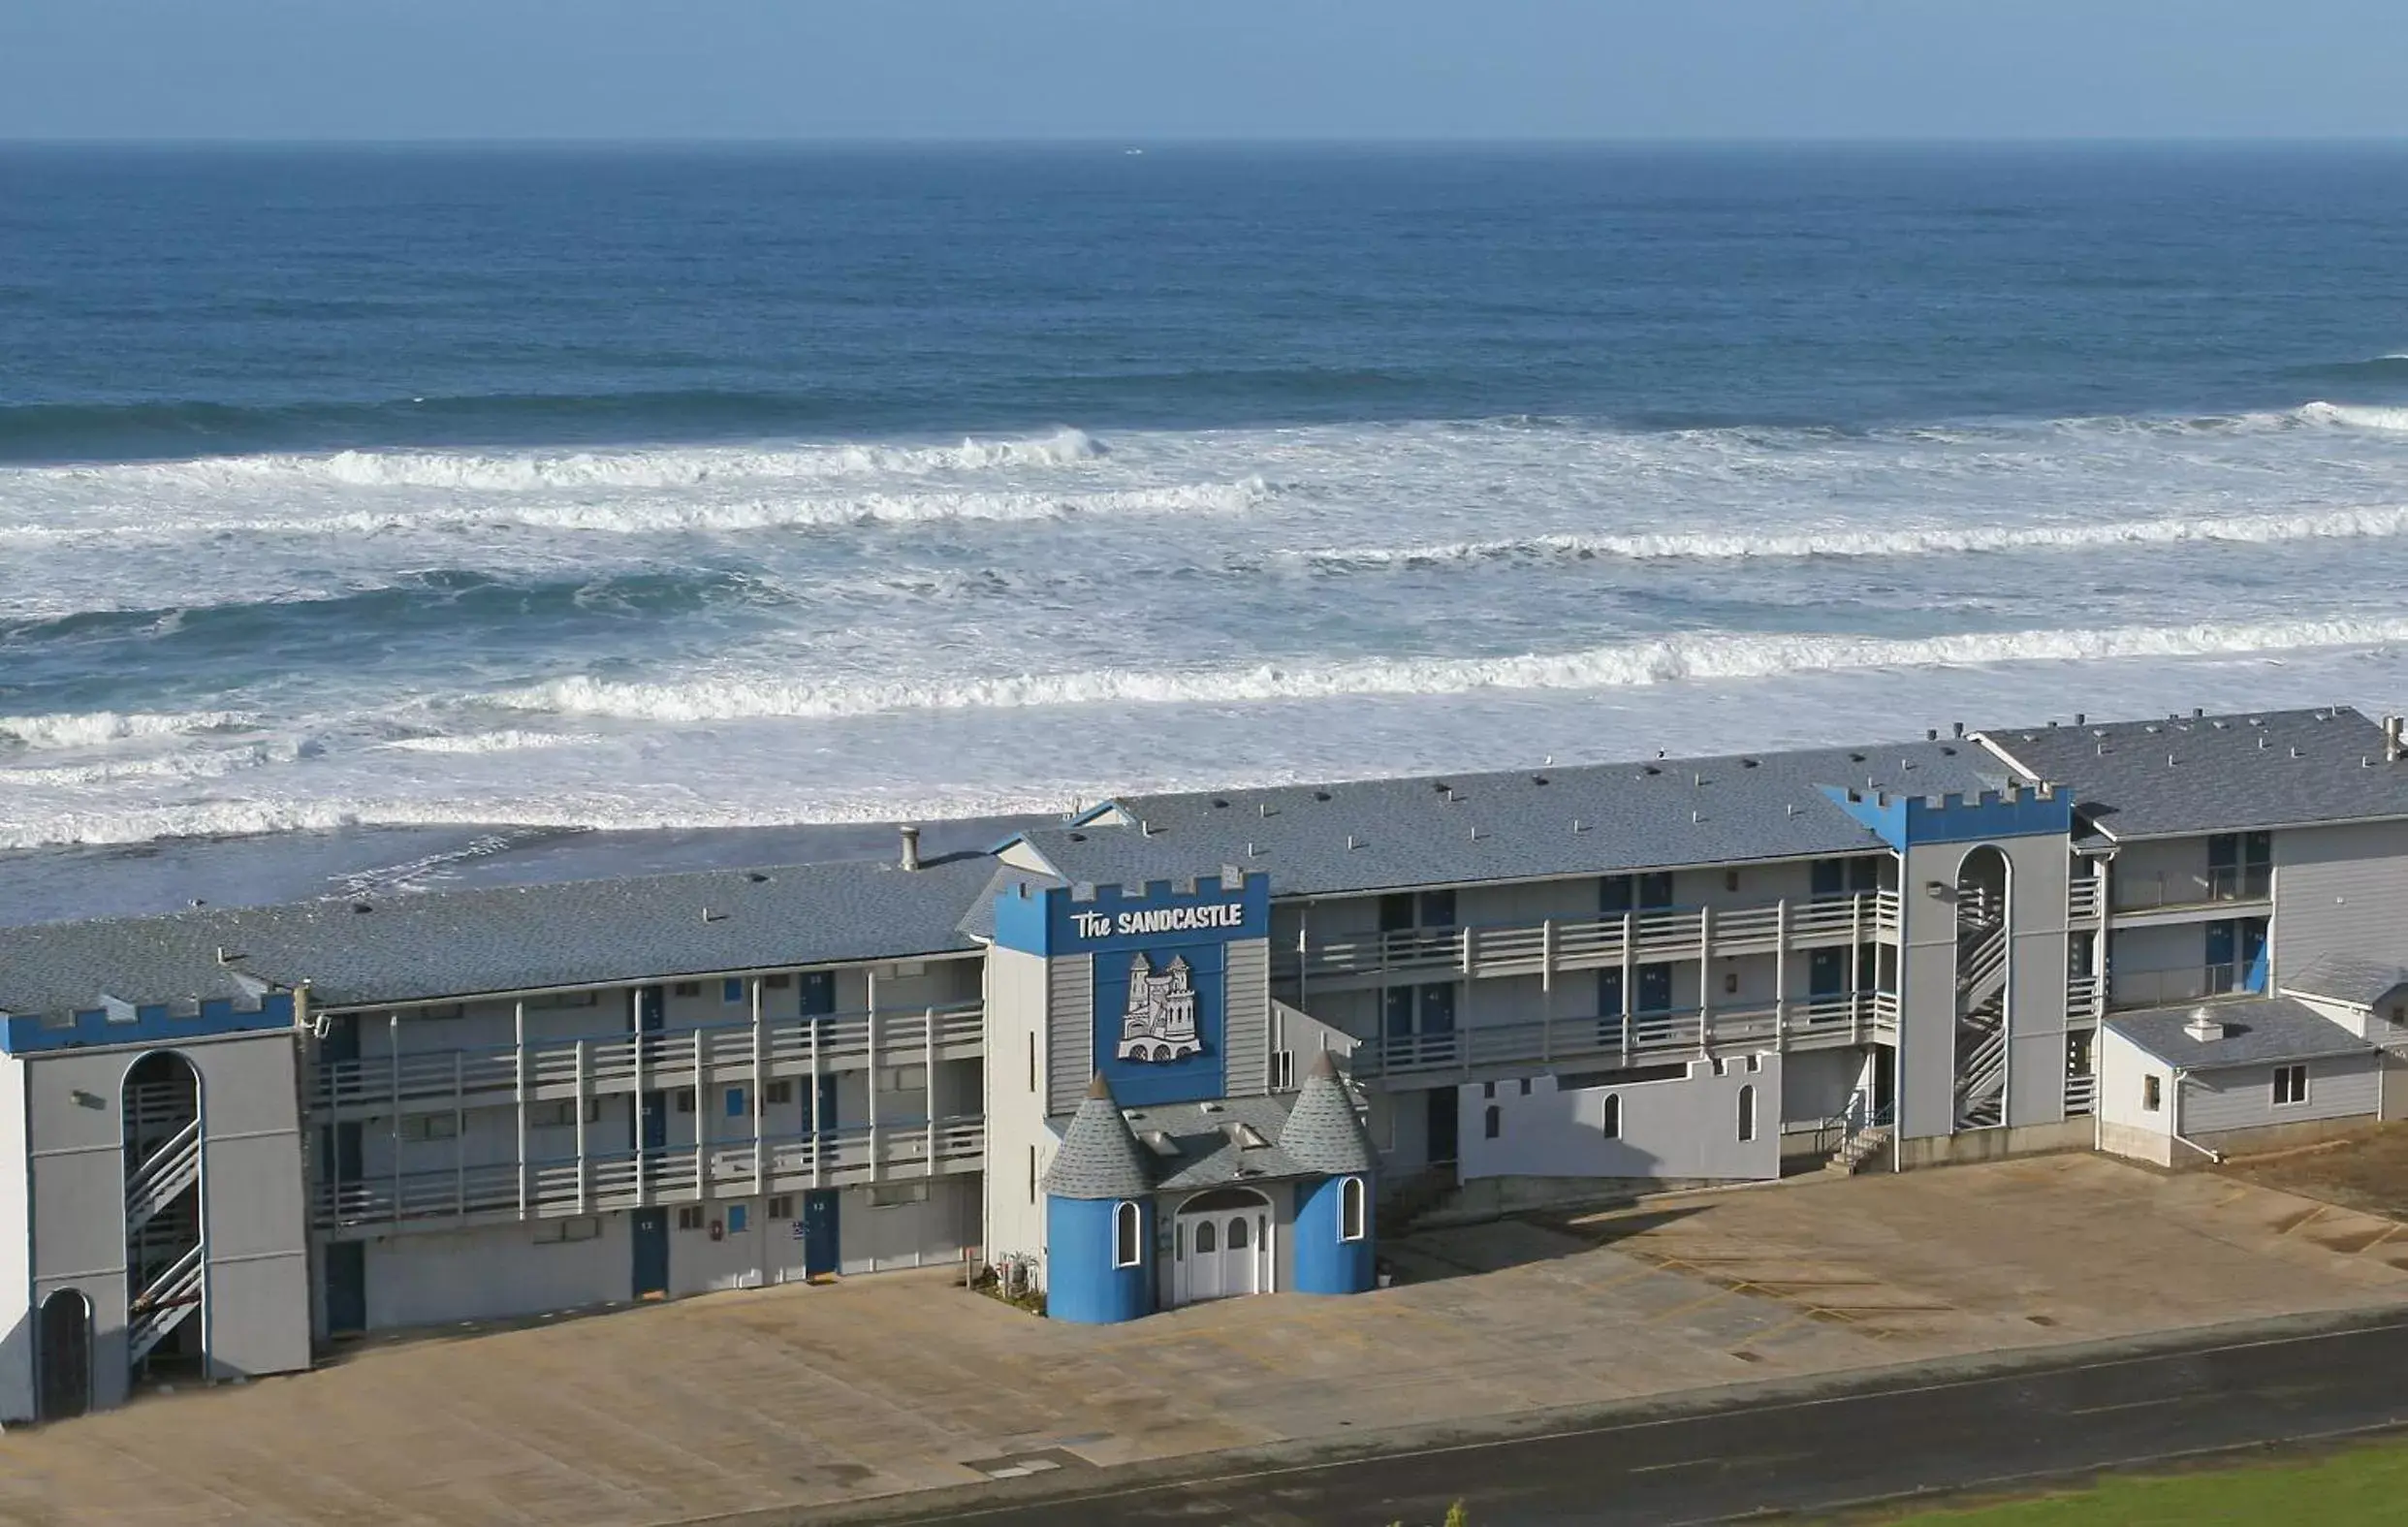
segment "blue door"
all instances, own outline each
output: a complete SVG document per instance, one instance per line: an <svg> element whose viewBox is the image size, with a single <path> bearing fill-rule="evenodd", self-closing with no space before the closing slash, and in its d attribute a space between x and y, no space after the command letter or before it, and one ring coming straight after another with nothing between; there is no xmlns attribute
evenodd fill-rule
<svg viewBox="0 0 2408 1527"><path fill-rule="evenodd" d="M840 1266L839 1194L836 1190L807 1192L804 1198L803 1215L805 1271L807 1278L837 1273Z"/></svg>
<svg viewBox="0 0 2408 1527"><path fill-rule="evenodd" d="M1846 989L1846 967L1847 951L1835 948L1815 949L1810 955L1809 985L1809 998L1822 998L1842 995Z"/></svg>
<svg viewBox="0 0 2408 1527"><path fill-rule="evenodd" d="M1671 982L1672 969L1667 963L1638 966L1635 1010L1641 1013L1666 1013L1672 1009Z"/></svg>
<svg viewBox="0 0 2408 1527"><path fill-rule="evenodd" d="M815 1134L833 1131L839 1128L839 1077L832 1073L823 1073L818 1079L812 1114L809 1124L810 1130Z"/></svg>
<svg viewBox="0 0 2408 1527"><path fill-rule="evenodd" d="M327 1322L330 1335L361 1332L366 1327L364 1256L364 1242L334 1242L325 1248L325 1273Z"/></svg>
<svg viewBox="0 0 2408 1527"><path fill-rule="evenodd" d="M631 1217L633 1262L632 1291L635 1298L664 1297L668 1291L669 1274L669 1239L666 1209L636 1210Z"/></svg>

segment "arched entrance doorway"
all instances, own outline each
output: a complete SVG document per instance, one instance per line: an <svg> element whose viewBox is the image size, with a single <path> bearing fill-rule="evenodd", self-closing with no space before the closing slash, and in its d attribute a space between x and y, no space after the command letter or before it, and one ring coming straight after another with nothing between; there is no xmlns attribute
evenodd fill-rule
<svg viewBox="0 0 2408 1527"><path fill-rule="evenodd" d="M1174 1218L1174 1305L1270 1291L1273 1287L1271 1204L1267 1196L1252 1189L1224 1188L1201 1193L1183 1202Z"/></svg>
<svg viewBox="0 0 2408 1527"><path fill-rule="evenodd" d="M2004 1123L2008 1075L2010 953L2012 948L2011 866L2001 849L1987 844L1971 849L1960 863L1955 890L1957 962L1954 1078L1956 1129L1986 1128Z"/></svg>
<svg viewBox="0 0 2408 1527"><path fill-rule="evenodd" d="M82 1293L74 1289L52 1291L40 1308L37 1358L39 1392L37 1404L38 1418L46 1422L83 1416L89 1410L91 1393L91 1305Z"/></svg>
<svg viewBox="0 0 2408 1527"><path fill-rule="evenodd" d="M196 1371L203 1362L205 1269L200 1076L188 1059L165 1050L143 1056L127 1071L122 1098L127 1304L127 1362L137 1378L160 1369Z"/></svg>

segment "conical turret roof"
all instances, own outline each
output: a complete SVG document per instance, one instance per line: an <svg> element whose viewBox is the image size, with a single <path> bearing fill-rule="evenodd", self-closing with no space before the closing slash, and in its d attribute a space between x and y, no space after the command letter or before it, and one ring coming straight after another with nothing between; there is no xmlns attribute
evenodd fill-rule
<svg viewBox="0 0 2408 1527"><path fill-rule="evenodd" d="M1152 1184L1144 1152L1114 1100L1108 1083L1100 1073L1094 1076L1042 1181L1047 1194L1073 1199L1112 1199L1135 1197L1151 1192Z"/></svg>
<svg viewBox="0 0 2408 1527"><path fill-rule="evenodd" d="M1339 1076L1331 1053L1322 1050L1314 1061L1278 1141L1282 1151L1302 1165L1331 1175L1364 1173L1375 1169L1377 1151Z"/></svg>

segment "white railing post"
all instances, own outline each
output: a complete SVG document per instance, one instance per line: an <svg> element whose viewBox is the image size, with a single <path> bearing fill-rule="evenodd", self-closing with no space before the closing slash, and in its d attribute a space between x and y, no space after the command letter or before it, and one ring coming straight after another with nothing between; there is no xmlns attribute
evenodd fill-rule
<svg viewBox="0 0 2408 1527"><path fill-rule="evenodd" d="M716 1116L710 1106L710 1089L706 1060L707 1030L699 1022L692 1033L692 1052L695 1139L693 1157L697 1198L708 1199L713 1196L709 1158L710 1121Z"/></svg>
<svg viewBox="0 0 2408 1527"><path fill-rule="evenodd" d="M753 1149L752 1192L756 1197L765 1194L767 1188L767 1155L763 1125L766 1118L767 1035L765 1022L763 977L756 975L749 980L751 1031L751 1087L748 1100Z"/></svg>
<svg viewBox="0 0 2408 1527"><path fill-rule="evenodd" d="M514 1082L516 1097L516 1200L519 1219L527 1219L529 1204L529 1061L526 1044L525 1002L521 999L513 1003L514 1034ZM582 1103L577 1110L582 1121Z"/></svg>
<svg viewBox="0 0 2408 1527"><path fill-rule="evenodd" d="M1790 951L1790 898L1784 897L1776 904L1774 968L1774 1013L1776 1047L1786 1050L1789 1027L1788 975L1788 963Z"/></svg>
<svg viewBox="0 0 2408 1527"><path fill-rule="evenodd" d="M582 1036L573 1041L573 1080L575 1102L574 1123L575 1127L576 1177L575 1205L581 1216L588 1205L590 1162L587 1125L588 1067L587 1063L587 1040ZM638 1133L636 1160L641 1161L641 1127L642 1092L633 1094L636 1129Z"/></svg>

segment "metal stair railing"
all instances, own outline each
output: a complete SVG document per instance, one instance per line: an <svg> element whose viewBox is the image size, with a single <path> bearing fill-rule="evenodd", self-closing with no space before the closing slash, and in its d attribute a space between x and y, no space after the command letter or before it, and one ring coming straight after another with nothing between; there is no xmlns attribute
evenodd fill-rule
<svg viewBox="0 0 2408 1527"><path fill-rule="evenodd" d="M140 1362L199 1307L205 1268L204 1248L196 1243L130 1301L128 1312L129 1364Z"/></svg>
<svg viewBox="0 0 2408 1527"><path fill-rule="evenodd" d="M140 1166L127 1186L125 1200L126 1228L129 1235L136 1233L197 1180L201 1161L201 1124L194 1118L155 1151Z"/></svg>
<svg viewBox="0 0 2408 1527"><path fill-rule="evenodd" d="M1987 932L1968 955L1960 956L1959 992L1967 1008L1979 1008L2004 989L2007 972L2007 940L2005 929L2002 924Z"/></svg>

